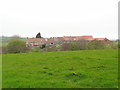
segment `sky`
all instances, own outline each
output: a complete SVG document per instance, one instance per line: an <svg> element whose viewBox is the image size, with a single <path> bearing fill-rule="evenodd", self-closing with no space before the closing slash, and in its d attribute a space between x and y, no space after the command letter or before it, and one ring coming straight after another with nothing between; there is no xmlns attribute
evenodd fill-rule
<svg viewBox="0 0 120 90"><path fill-rule="evenodd" d="M47 38L48 37L53 37L70 36L74 36L91 35L96 38L103 38L105 37L109 39L117 39L118 37L118 1L120 1L120 0L1 0L0 3L0 23L1 35L7 36L18 35L22 37L35 37L38 32L40 32L42 36L43 37Z"/></svg>

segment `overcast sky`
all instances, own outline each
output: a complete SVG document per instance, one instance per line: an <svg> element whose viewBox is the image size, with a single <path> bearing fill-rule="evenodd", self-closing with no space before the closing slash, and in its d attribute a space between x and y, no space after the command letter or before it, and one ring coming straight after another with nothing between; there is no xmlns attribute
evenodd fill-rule
<svg viewBox="0 0 120 90"><path fill-rule="evenodd" d="M2 31L2 35L6 36L19 35L22 37L35 37L38 32L40 32L43 38L44 37L48 37L67 36L74 36L89 35L93 35L93 37L102 37L102 38L106 37L110 39L117 39L118 37L118 1L120 1L120 0L1 0L0 3L0 28Z"/></svg>

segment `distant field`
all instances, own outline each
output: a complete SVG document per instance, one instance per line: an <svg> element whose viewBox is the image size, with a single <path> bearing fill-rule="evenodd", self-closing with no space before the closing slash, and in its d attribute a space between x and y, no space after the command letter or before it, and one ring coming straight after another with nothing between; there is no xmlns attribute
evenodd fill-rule
<svg viewBox="0 0 120 90"><path fill-rule="evenodd" d="M3 55L3 84L2 82L3 88L117 88L118 86L118 50L85 50L83 51L71 51L51 52L47 52L33 53L13 54L9 54ZM74 73L75 75L72 74Z"/></svg>

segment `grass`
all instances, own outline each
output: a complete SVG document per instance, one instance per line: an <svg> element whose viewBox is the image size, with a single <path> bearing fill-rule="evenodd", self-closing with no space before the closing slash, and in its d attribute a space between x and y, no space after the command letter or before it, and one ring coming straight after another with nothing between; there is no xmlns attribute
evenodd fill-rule
<svg viewBox="0 0 120 90"><path fill-rule="evenodd" d="M117 88L118 86L118 50L85 50L83 51L70 51L52 52L48 52L32 53L12 54L7 54L3 55L3 84L2 82L3 88Z"/></svg>

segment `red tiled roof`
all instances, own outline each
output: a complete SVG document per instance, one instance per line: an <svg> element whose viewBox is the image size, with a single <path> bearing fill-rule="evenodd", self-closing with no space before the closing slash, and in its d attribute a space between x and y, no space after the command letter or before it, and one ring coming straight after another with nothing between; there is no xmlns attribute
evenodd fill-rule
<svg viewBox="0 0 120 90"><path fill-rule="evenodd" d="M81 36L84 37L94 37L92 36Z"/></svg>
<svg viewBox="0 0 120 90"><path fill-rule="evenodd" d="M94 38L88 38L90 39L85 39L88 40L94 40Z"/></svg>
<svg viewBox="0 0 120 90"><path fill-rule="evenodd" d="M38 43L33 43L33 45L38 45Z"/></svg>
<svg viewBox="0 0 120 90"><path fill-rule="evenodd" d="M30 38L26 41L30 42L34 42L33 43L37 42L41 42L45 39L41 38Z"/></svg>
<svg viewBox="0 0 120 90"><path fill-rule="evenodd" d="M100 41L105 40L109 40L106 38L90 38L86 40L102 40Z"/></svg>
<svg viewBox="0 0 120 90"><path fill-rule="evenodd" d="M32 43L49 43L54 42L54 39L42 38L29 38L27 41L27 42Z"/></svg>
<svg viewBox="0 0 120 90"><path fill-rule="evenodd" d="M94 39L101 40L105 40L107 38L96 38Z"/></svg>
<svg viewBox="0 0 120 90"><path fill-rule="evenodd" d="M66 36L62 37L63 39L64 40L74 40L74 39L78 40L90 38L93 38L93 36Z"/></svg>
<svg viewBox="0 0 120 90"><path fill-rule="evenodd" d="M53 43L57 41L63 41L76 40L82 40L82 39L90 41L92 40L96 40L94 39L102 41L106 40L110 41L106 38L94 38L91 36L63 36L65 37L60 37L46 38L31 38L27 39L28 44L29 43L34 43L32 44L37 45L39 43Z"/></svg>

